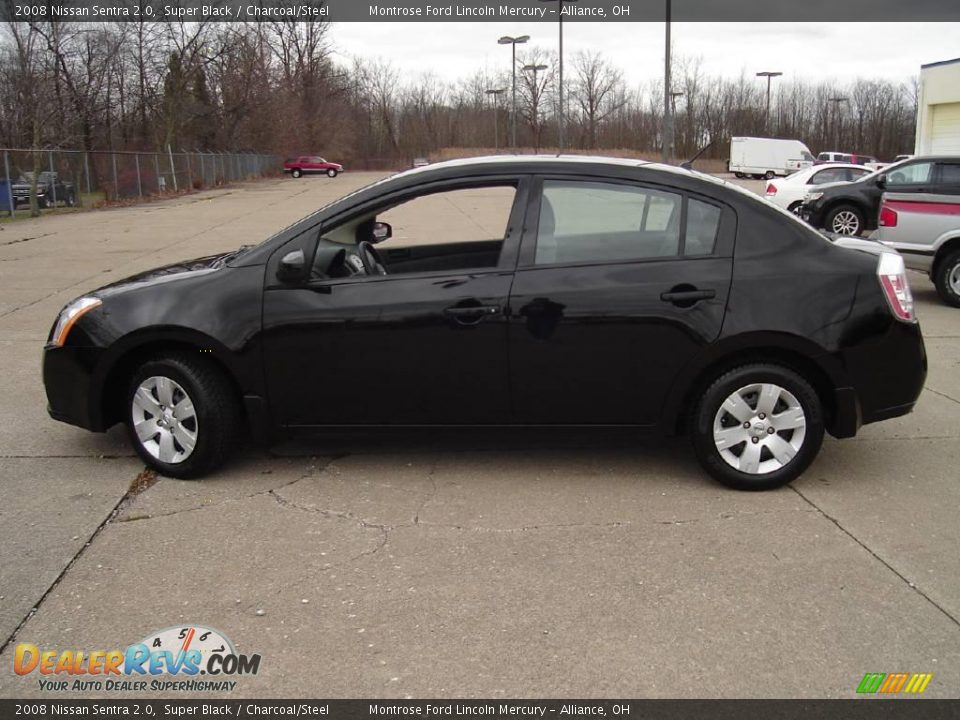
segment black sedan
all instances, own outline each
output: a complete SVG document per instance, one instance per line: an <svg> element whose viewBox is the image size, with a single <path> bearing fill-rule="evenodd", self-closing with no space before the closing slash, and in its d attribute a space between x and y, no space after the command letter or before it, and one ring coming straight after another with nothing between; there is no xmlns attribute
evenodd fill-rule
<svg viewBox="0 0 960 720"><path fill-rule="evenodd" d="M818 453L824 433L851 438L861 425L910 413L921 391L927 367L901 257L872 242L849 248L832 243L796 218L729 184L689 170L608 158L504 157L448 162L408 171L347 195L255 247L159 269L95 291L68 304L58 316L45 347L43 369L51 416L97 432L123 422L145 463L166 475L192 479L218 466L245 431L264 443L283 434L338 427L433 426L615 426L689 435L704 470L726 485L751 490L777 487L800 475Z"/></svg>
<svg viewBox="0 0 960 720"><path fill-rule="evenodd" d="M816 187L806 195L799 211L801 217L815 227L840 235L855 236L877 229L882 196L884 192L960 195L960 156L913 157L875 172L853 182L828 183Z"/></svg>

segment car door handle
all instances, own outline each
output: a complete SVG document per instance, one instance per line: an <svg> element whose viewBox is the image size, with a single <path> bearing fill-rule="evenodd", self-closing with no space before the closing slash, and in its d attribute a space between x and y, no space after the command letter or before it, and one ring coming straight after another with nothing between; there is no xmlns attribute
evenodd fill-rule
<svg viewBox="0 0 960 720"><path fill-rule="evenodd" d="M673 290L660 294L660 300L677 304L692 304L702 300L714 299L717 293L713 290L707 290L692 289L688 290Z"/></svg>
<svg viewBox="0 0 960 720"><path fill-rule="evenodd" d="M496 315L502 311L499 305L478 305L457 305L447 308L443 311L444 315L452 319L453 322L459 325L475 325L480 323L484 317Z"/></svg>
<svg viewBox="0 0 960 720"><path fill-rule="evenodd" d="M444 310L444 314L451 317L471 317L489 315L494 315L500 313L500 306L455 306L449 307Z"/></svg>

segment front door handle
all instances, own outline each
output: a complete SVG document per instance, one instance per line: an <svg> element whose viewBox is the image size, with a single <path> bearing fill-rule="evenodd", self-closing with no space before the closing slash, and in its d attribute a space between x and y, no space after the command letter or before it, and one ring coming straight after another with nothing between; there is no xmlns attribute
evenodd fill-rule
<svg viewBox="0 0 960 720"><path fill-rule="evenodd" d="M452 319L457 323L463 325L471 325L479 323L485 317L500 314L501 310L500 305L459 304L447 308L443 310L444 315Z"/></svg>
<svg viewBox="0 0 960 720"><path fill-rule="evenodd" d="M690 307L702 300L707 300L715 298L716 294L715 290L710 289L702 290L686 285L672 288L669 292L661 293L660 298L663 301L672 303L680 307Z"/></svg>

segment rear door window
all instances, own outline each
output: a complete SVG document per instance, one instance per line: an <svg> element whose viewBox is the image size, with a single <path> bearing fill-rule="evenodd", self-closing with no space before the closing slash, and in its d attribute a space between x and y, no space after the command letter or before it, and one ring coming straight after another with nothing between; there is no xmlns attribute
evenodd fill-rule
<svg viewBox="0 0 960 720"><path fill-rule="evenodd" d="M543 185L534 264L541 265L588 262L612 262L688 256L711 255L715 249L722 211L719 206L675 192L645 187L603 182L546 180ZM683 231L684 207L686 211L686 231Z"/></svg>

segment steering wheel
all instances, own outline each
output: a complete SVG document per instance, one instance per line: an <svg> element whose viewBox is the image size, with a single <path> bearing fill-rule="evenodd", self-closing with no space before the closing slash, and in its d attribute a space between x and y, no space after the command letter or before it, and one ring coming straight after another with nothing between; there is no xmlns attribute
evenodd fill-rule
<svg viewBox="0 0 960 720"><path fill-rule="evenodd" d="M361 241L358 245L358 254L368 276L378 275L382 276L388 274L380 260L379 255L373 244L368 241Z"/></svg>

